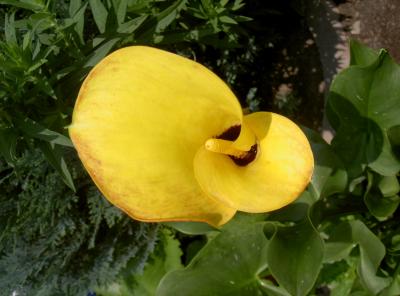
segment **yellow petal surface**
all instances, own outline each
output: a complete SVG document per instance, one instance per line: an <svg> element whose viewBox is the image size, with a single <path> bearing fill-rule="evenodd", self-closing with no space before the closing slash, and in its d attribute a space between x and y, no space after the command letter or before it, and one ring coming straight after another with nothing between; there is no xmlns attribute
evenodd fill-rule
<svg viewBox="0 0 400 296"><path fill-rule="evenodd" d="M221 225L231 218L236 210L217 200L211 198L201 190L194 176L193 160L197 151L210 137L217 136L233 125L241 125L242 113L240 105L231 91L215 74L199 64L174 54L148 47L135 46L121 49L108 56L93 69L82 86L73 114L73 121L69 129L70 135L82 161L91 176L104 195L114 204L136 219L146 221L203 221L213 225Z"/></svg>
<svg viewBox="0 0 400 296"><path fill-rule="evenodd" d="M217 199L239 210L247 212L266 212L278 209L294 201L306 187L310 180L312 174L314 161L311 149L307 139L298 126L288 119L277 114L266 112L257 112L244 117L243 124L253 131L257 139L258 149L256 159L244 166L238 166L229 156L207 150L205 146L201 147L195 157L194 164L196 177L203 190Z"/></svg>

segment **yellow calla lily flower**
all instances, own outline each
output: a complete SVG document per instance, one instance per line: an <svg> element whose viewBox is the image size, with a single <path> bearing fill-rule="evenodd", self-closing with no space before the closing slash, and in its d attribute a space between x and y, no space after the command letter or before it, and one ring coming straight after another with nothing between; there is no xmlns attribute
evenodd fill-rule
<svg viewBox="0 0 400 296"><path fill-rule="evenodd" d="M218 227L231 219L237 210L249 212L265 212L281 208L296 199L310 181L313 168L313 156L308 141L300 129L288 119L274 113L260 112L243 116L240 104L227 85L208 69L193 61L162 50L141 46L134 46L118 50L103 59L90 73L82 85L75 107L69 133L83 163L92 178L107 199L135 219L143 221L202 221Z"/></svg>

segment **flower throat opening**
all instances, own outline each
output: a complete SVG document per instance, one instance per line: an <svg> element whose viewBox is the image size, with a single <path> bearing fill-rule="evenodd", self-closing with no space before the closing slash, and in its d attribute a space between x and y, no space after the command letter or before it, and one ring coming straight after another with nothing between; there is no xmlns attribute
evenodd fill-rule
<svg viewBox="0 0 400 296"><path fill-rule="evenodd" d="M241 130L241 125L236 125L231 127L218 136L214 140L212 139L208 140L206 144L206 148L211 151L216 152L222 153L227 155L233 160L236 165L241 166L245 166L252 162L256 158L258 149L256 143L251 146L250 150L246 151L239 151L235 149L230 147L235 140L239 137ZM223 141L217 141L221 139Z"/></svg>

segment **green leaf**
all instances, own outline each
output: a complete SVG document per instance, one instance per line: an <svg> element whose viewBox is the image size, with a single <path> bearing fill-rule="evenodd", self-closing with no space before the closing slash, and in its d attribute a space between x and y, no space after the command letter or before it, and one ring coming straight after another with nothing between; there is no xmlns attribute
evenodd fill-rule
<svg viewBox="0 0 400 296"><path fill-rule="evenodd" d="M5 4L34 11L38 11L43 10L45 6L44 1L40 0L0 0L0 4Z"/></svg>
<svg viewBox="0 0 400 296"><path fill-rule="evenodd" d="M343 192L347 185L347 173L342 162L330 146L322 139L320 135L310 129L303 127L303 130L310 142L314 157L314 170L310 186L312 192L317 199L323 198L338 192Z"/></svg>
<svg viewBox="0 0 400 296"><path fill-rule="evenodd" d="M84 65L84 67L93 67L110 52L113 47L113 46L121 39L117 37L117 38L110 39L106 41L95 49L88 57Z"/></svg>
<svg viewBox="0 0 400 296"><path fill-rule="evenodd" d="M6 161L10 164L14 164L17 158L16 155L16 148L18 135L17 131L11 128L0 128L0 155L3 156Z"/></svg>
<svg viewBox="0 0 400 296"><path fill-rule="evenodd" d="M180 11L186 7L187 0L177 0L170 6L166 9L164 10L156 16L157 22L157 24L155 28L155 32L160 32L166 29L172 22L178 18Z"/></svg>
<svg viewBox="0 0 400 296"><path fill-rule="evenodd" d="M14 117L14 121L16 125L22 132L31 137L48 142L52 144L57 144L63 146L69 147L73 147L71 140L67 137L57 132L49 130L38 123L28 118Z"/></svg>
<svg viewBox="0 0 400 296"><path fill-rule="evenodd" d="M105 31L106 24L107 20L108 12L102 1L98 0L89 0L89 3L92 11L93 17L98 28L100 33L104 33Z"/></svg>
<svg viewBox="0 0 400 296"><path fill-rule="evenodd" d="M380 179L378 183L378 187L384 197L393 196L399 193L400 191L400 185L397 176L380 176Z"/></svg>
<svg viewBox="0 0 400 296"><path fill-rule="evenodd" d="M6 14L5 19L4 30L5 40L7 44L15 44L16 46L17 42L16 36L15 23L14 18L15 14L14 13L8 16Z"/></svg>
<svg viewBox="0 0 400 296"><path fill-rule="evenodd" d="M219 231L219 230L211 226L206 223L198 222L166 222L164 224L177 230L185 234L192 235L201 235L206 234L212 231Z"/></svg>
<svg viewBox="0 0 400 296"><path fill-rule="evenodd" d="M400 278L399 269L398 267L397 271L394 276L393 279L392 283L388 287L384 289L380 295L381 296L396 296L400 295Z"/></svg>
<svg viewBox="0 0 400 296"><path fill-rule="evenodd" d="M192 296L227 295L231 296L264 295L260 287L261 281L257 274L266 268L265 248L267 244L267 240L263 232L264 222L249 221L246 217L239 217L224 227L220 233L210 240L208 244L196 255L185 269L171 272L166 275L162 280L157 290L156 296L173 295L190 295Z"/></svg>
<svg viewBox="0 0 400 296"><path fill-rule="evenodd" d="M291 295L298 296L307 295L313 286L316 280L322 265L324 245L322 240L318 233L314 228L309 219L306 219L302 222L290 227L279 227L269 243L267 259L270 270L275 279L278 281L279 285L285 288Z"/></svg>
<svg viewBox="0 0 400 296"><path fill-rule="evenodd" d="M126 15L128 0L112 0L112 2L111 2L114 9L118 24L121 24L124 20Z"/></svg>
<svg viewBox="0 0 400 296"><path fill-rule="evenodd" d="M396 195L394 196L384 197L380 192L376 190L372 190L367 193L364 197L364 201L370 213L380 220L388 217L392 215L397 209L400 203L400 197Z"/></svg>
<svg viewBox="0 0 400 296"><path fill-rule="evenodd" d="M400 162L393 153L387 133L387 129L400 124L400 85L397 80L400 75L400 68L390 57L386 51L381 51L375 62L367 67L357 66L352 66L337 75L331 86L328 102L329 108L338 122L334 124L337 132L332 144L335 149L347 166L353 177L359 176L366 166L383 175L395 175L400 169Z"/></svg>
<svg viewBox="0 0 400 296"><path fill-rule="evenodd" d="M123 273L122 278L112 285L105 288L96 288L96 295L101 296L154 296L158 285L162 277L167 273L171 271L183 268L180 258L182 254L179 241L175 239L171 232L164 228L159 234L159 241L154 251L145 266L142 274L129 273L129 269Z"/></svg>
<svg viewBox="0 0 400 296"><path fill-rule="evenodd" d="M322 281L323 285L328 285L330 292L330 296L346 296L350 295L353 287L357 278L357 272L356 274L357 265L357 261L354 257L350 257L342 261L331 264L325 264L323 269L321 272L320 278Z"/></svg>
<svg viewBox="0 0 400 296"><path fill-rule="evenodd" d="M396 155L399 160L400 158L400 125L396 125L388 129L388 135L390 143L391 143L394 154Z"/></svg>
<svg viewBox="0 0 400 296"><path fill-rule="evenodd" d="M307 217L311 205L315 203L316 199L315 199L313 194L306 190L292 203L278 210L269 213L268 217L268 221L289 222L299 222L303 220Z"/></svg>
<svg viewBox="0 0 400 296"><path fill-rule="evenodd" d="M180 248L180 244L169 231L165 230L161 232L161 242L162 252L157 251L153 253L148 263L145 267L143 274L134 276L134 282L135 282L132 296L144 296L146 295L151 296L155 295L159 283L165 274L174 270L178 270L183 268L181 261L182 252Z"/></svg>
<svg viewBox="0 0 400 296"><path fill-rule="evenodd" d="M400 125L397 125L392 127L388 130L388 134L391 144L394 146L400 146Z"/></svg>
<svg viewBox="0 0 400 296"><path fill-rule="evenodd" d="M118 33L126 33L130 34L132 33L141 26L148 17L148 15L143 15L141 16L140 16L131 20L120 25L119 26L117 30Z"/></svg>
<svg viewBox="0 0 400 296"><path fill-rule="evenodd" d="M385 255L385 247L381 241L367 228L363 222L357 220L353 221L344 222L336 227L330 237L326 244L327 251L333 246L341 246L342 252L345 258L354 246L359 245L360 256L357 268L357 272L361 283L364 288L374 295L376 295L382 290L389 285L390 281L388 278L384 278L377 275L380 264ZM343 253L344 250L347 253Z"/></svg>
<svg viewBox="0 0 400 296"><path fill-rule="evenodd" d="M370 213L380 220L392 215L396 210L400 203L400 198L396 195L399 189L399 185L396 176L384 177L368 172L368 183L367 188L364 195L364 201ZM374 183L378 183L377 187L374 186ZM379 179L379 181L375 181L375 179Z"/></svg>
<svg viewBox="0 0 400 296"><path fill-rule="evenodd" d="M41 142L37 144L41 150L44 154L47 160L60 175L67 186L75 192L76 191L73 180L63 156L63 152L62 147L51 142L47 143L45 142Z"/></svg>
<svg viewBox="0 0 400 296"><path fill-rule="evenodd" d="M238 24L237 21L230 17L225 15L221 16L220 15L219 19L222 23L233 24Z"/></svg>
<svg viewBox="0 0 400 296"><path fill-rule="evenodd" d="M268 281L264 280L261 281L261 286L263 290L264 291L265 291L268 296L291 296L290 294L281 287L278 287L274 285Z"/></svg>
<svg viewBox="0 0 400 296"><path fill-rule="evenodd" d="M379 56L378 52L372 49L353 39L351 40L350 41L350 65L352 66L354 65L366 67L372 64L377 60Z"/></svg>
<svg viewBox="0 0 400 296"><path fill-rule="evenodd" d="M88 4L87 2L83 4L81 0L74 0L70 2L69 13L69 14L74 25L75 32L76 32L78 36L80 41L82 44L84 43L83 34L85 16L85 12Z"/></svg>

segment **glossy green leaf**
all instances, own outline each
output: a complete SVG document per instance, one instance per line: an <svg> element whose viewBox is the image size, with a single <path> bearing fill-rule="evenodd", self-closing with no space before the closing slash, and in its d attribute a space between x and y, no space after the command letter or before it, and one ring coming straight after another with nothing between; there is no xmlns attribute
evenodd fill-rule
<svg viewBox="0 0 400 296"><path fill-rule="evenodd" d="M352 176L358 176L366 166L383 175L395 175L400 169L400 162L393 153L388 136L386 131L391 127L400 124L400 119L398 115L400 111L400 85L397 80L400 75L400 68L390 57L386 51L381 51L378 58L368 66L351 66L337 75L331 86L328 103L330 112L334 114L333 119L337 134L332 143L334 148L348 167ZM360 57L360 60L365 60L365 57Z"/></svg>
<svg viewBox="0 0 400 296"><path fill-rule="evenodd" d="M265 280L262 280L261 283L261 288L265 291L268 296L291 296L288 292L281 287L276 286L270 282Z"/></svg>
<svg viewBox="0 0 400 296"><path fill-rule="evenodd" d="M393 152L397 157L399 160L400 158L400 125L396 125L388 129L387 133L388 133L389 140L392 146Z"/></svg>
<svg viewBox="0 0 400 296"><path fill-rule="evenodd" d="M269 243L267 259L270 270L275 279L278 281L279 285L285 288L291 295L298 296L307 295L313 286L316 280L322 265L324 246L323 242L319 234L314 228L309 219L305 219L303 222L291 227L279 227Z"/></svg>
<svg viewBox="0 0 400 296"><path fill-rule="evenodd" d="M310 207L316 200L313 194L306 190L292 203L276 211L269 213L268 218L269 221L288 222L298 222L303 220L307 217Z"/></svg>
<svg viewBox="0 0 400 296"><path fill-rule="evenodd" d="M344 190L347 184L347 173L342 162L330 146L323 140L319 134L307 128L302 128L310 142L314 157L314 170L311 182L309 187L317 199L325 197Z"/></svg>
<svg viewBox="0 0 400 296"><path fill-rule="evenodd" d="M380 293L380 296L396 296L400 295L400 274L398 271L394 276L393 280L389 286L382 291L382 293Z"/></svg>
<svg viewBox="0 0 400 296"><path fill-rule="evenodd" d="M201 235L206 234L212 231L220 231L206 223L198 222L165 222L164 224L177 230L185 234L192 235Z"/></svg>
<svg viewBox="0 0 400 296"><path fill-rule="evenodd" d="M217 295L242 296L248 296L264 295L260 287L261 283L258 274L266 268L265 248L267 244L267 240L263 232L264 222L244 222L240 219L236 220L230 223L216 236L196 255L185 269L174 271L166 275L161 282L156 294L158 296L182 295L201 296Z"/></svg>
<svg viewBox="0 0 400 296"><path fill-rule="evenodd" d="M378 52L364 45L358 41L357 41L353 39L350 42L350 65L353 66L353 65L362 66L366 67L372 64L376 61L379 56Z"/></svg>
<svg viewBox="0 0 400 296"><path fill-rule="evenodd" d="M400 146L400 125L396 125L396 126L391 127L388 131L389 138L392 145L395 146Z"/></svg>
<svg viewBox="0 0 400 296"><path fill-rule="evenodd" d="M364 201L368 209L372 215L381 220L386 218L394 213L398 207L400 203L400 197L396 195L399 190L399 185L396 176L381 176L368 172L368 183L367 188L364 194ZM377 186L374 184L377 183Z"/></svg>
<svg viewBox="0 0 400 296"><path fill-rule="evenodd" d="M364 200L369 210L375 217L380 218L385 218L392 215L398 207L400 203L400 197L396 195L387 197L385 197L378 191L370 191L365 195Z"/></svg>
<svg viewBox="0 0 400 296"><path fill-rule="evenodd" d="M358 245L360 253L360 257L358 262L357 271L362 287L374 295L376 295L390 284L390 280L379 276L377 274L381 262L385 255L385 247L381 241L368 229L362 221L354 221L344 222L336 227L326 244L326 249L329 253L330 261L340 260L346 257L350 253L351 249ZM335 249L342 256L333 256Z"/></svg>
<svg viewBox="0 0 400 296"><path fill-rule="evenodd" d="M379 181L378 186L379 190L381 191L382 195L386 197L395 195L399 193L400 191L400 185L397 176L382 176Z"/></svg>

